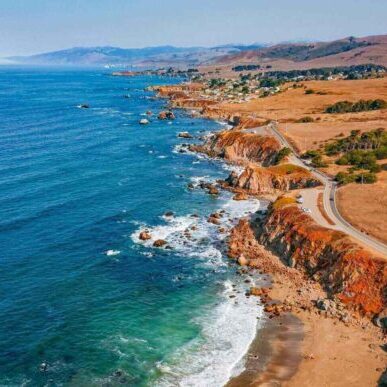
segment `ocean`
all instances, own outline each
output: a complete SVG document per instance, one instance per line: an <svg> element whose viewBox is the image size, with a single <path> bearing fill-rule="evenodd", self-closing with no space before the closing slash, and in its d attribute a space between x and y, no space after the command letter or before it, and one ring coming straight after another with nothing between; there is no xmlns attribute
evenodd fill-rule
<svg viewBox="0 0 387 387"><path fill-rule="evenodd" d="M106 70L92 69L0 67L0 386L220 386L243 369L243 358L262 321L262 307L256 298L244 295L255 279L237 273L237 267L225 257L224 234L218 231L219 227L206 221L213 211L224 210L222 227L230 227L238 217L257 210L261 204L257 201L233 202L230 193L224 192L215 198L196 186L200 180L213 181L227 176L230 166L198 155L180 152L182 142L199 142L198 138L223 127L222 123L190 116L186 111L178 110L174 121L157 121L157 113L165 108L168 101L154 98L154 92L144 90L151 85L178 83L181 79L151 76L113 77ZM153 240L161 238L167 240L170 249L153 248ZM153 111L149 125L140 126L138 122L148 110ZM153 239L142 243L137 237L142 230L149 230ZM197 138L191 140L177 138L180 131L188 131ZM89 104L89 109L78 108L82 104ZM166 211L172 211L175 216L165 216Z"/></svg>

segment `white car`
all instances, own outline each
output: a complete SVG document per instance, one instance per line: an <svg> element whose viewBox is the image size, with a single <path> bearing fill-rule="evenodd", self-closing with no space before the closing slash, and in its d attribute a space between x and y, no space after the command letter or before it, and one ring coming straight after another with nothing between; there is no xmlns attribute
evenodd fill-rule
<svg viewBox="0 0 387 387"><path fill-rule="evenodd" d="M299 196L301 197L299 197L296 199L297 203L302 204L304 201L303 197Z"/></svg>
<svg viewBox="0 0 387 387"><path fill-rule="evenodd" d="M302 211L306 213L311 213L312 212L311 209L307 208L304 208L303 206Z"/></svg>

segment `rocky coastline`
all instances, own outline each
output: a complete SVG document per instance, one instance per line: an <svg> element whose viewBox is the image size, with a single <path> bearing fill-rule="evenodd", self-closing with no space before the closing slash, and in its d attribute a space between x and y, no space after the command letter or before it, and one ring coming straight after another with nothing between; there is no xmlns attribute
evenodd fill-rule
<svg viewBox="0 0 387 387"><path fill-rule="evenodd" d="M291 164L288 159L277 165L277 157L281 146L274 137L245 130L265 124L255 118L241 114L237 115L216 108L216 102L194 97L201 87L198 83L154 88L160 97L169 98L171 108L195 109L204 117L227 121L233 128L212 135L201 144L188 146L191 151L203 153L210 157L220 158L244 168L241 174L233 173L218 186L236 193L235 200L242 200L249 196L259 197L270 193L272 201L267 213L244 218L232 229L228 239L228 256L245 270L268 274L272 280L270 288L252 288L248 296L259 297L264 304L267 317L265 336L270 342L262 342L262 337L255 340L246 356L246 371L229 382L228 386L263 385L274 383L285 386L336 385L344 386L384 385L385 379L387 314L386 309L387 265L385 260L364 249L344 233L320 226L296 205L296 190L319 186L321 182L312 177L307 170Z"/></svg>

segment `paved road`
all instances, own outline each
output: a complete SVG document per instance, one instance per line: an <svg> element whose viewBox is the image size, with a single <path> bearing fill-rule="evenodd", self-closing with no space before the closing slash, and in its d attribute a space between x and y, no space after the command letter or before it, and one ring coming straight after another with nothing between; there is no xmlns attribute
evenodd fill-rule
<svg viewBox="0 0 387 387"><path fill-rule="evenodd" d="M342 217L338 210L336 202L337 183L327 175L305 163L297 154L297 153L293 147L279 131L278 126L276 122L273 122L265 128L268 132L274 135L282 146L290 148L293 153L289 160L294 164L302 166L307 169L316 177L323 182L324 186L323 197L323 203L325 211L334 224L335 225L327 225L327 221L322 221L320 216L316 214L314 217L322 225L343 231L361 242L361 244L365 245L387 257L387 246L381 242L360 231L354 227ZM312 210L320 212L318 209L317 198ZM261 133L263 128L256 128L257 132ZM248 131L254 132L255 128Z"/></svg>

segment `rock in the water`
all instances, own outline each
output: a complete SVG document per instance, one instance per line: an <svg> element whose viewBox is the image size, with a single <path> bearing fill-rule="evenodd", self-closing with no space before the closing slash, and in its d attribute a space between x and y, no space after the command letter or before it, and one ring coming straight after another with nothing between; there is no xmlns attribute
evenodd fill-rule
<svg viewBox="0 0 387 387"><path fill-rule="evenodd" d="M169 217L173 217L174 216L174 212L170 211L167 211L164 215L164 216Z"/></svg>
<svg viewBox="0 0 387 387"><path fill-rule="evenodd" d="M211 216L208 218L208 222L216 225L219 225L220 223L219 219Z"/></svg>
<svg viewBox="0 0 387 387"><path fill-rule="evenodd" d="M175 115L174 114L172 111L163 111L159 113L158 118L158 119L163 120L167 120L165 119L171 120L175 119Z"/></svg>
<svg viewBox="0 0 387 387"><path fill-rule="evenodd" d="M80 107L79 108L83 109L87 109L91 107L87 104L82 104L78 106Z"/></svg>
<svg viewBox="0 0 387 387"><path fill-rule="evenodd" d="M234 171L232 171L225 181L228 185L233 186L231 187L235 186L238 180L238 174Z"/></svg>
<svg viewBox="0 0 387 387"><path fill-rule="evenodd" d="M144 118L143 120L142 118L139 122L139 124L144 125L145 125L149 124L149 120L148 120Z"/></svg>
<svg viewBox="0 0 387 387"><path fill-rule="evenodd" d="M219 191L215 186L211 185L210 185L208 189L208 193L212 195L219 195Z"/></svg>
<svg viewBox="0 0 387 387"><path fill-rule="evenodd" d="M139 239L144 241L147 240L151 239L151 236L149 232L147 231L142 231L139 235Z"/></svg>
<svg viewBox="0 0 387 387"><path fill-rule="evenodd" d="M167 244L167 242L165 240L161 239L157 240L153 243L154 248L155 247L161 247Z"/></svg>
<svg viewBox="0 0 387 387"><path fill-rule="evenodd" d="M190 139L194 137L188 132L179 132L178 137Z"/></svg>
<svg viewBox="0 0 387 387"><path fill-rule="evenodd" d="M246 200L248 199L248 195L246 193L242 193L242 192L240 193L236 193L238 194L234 195L233 200L239 201Z"/></svg>

